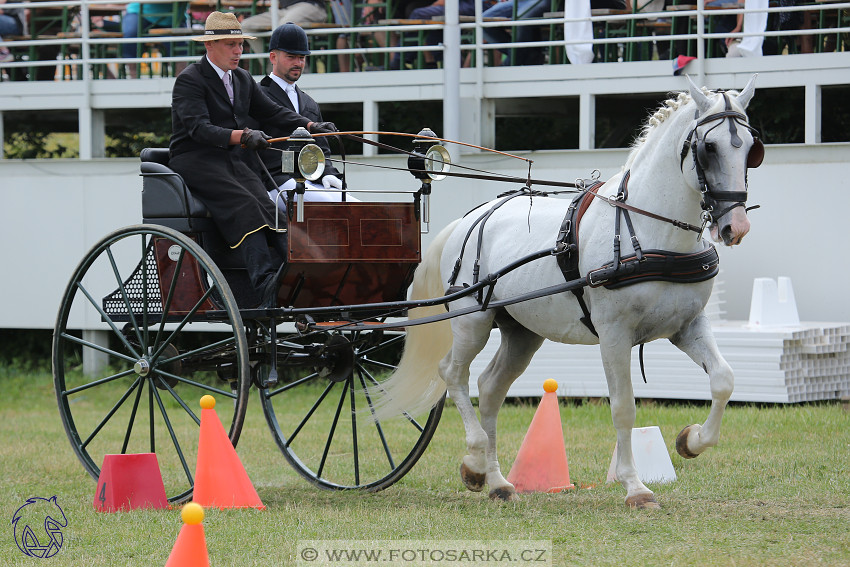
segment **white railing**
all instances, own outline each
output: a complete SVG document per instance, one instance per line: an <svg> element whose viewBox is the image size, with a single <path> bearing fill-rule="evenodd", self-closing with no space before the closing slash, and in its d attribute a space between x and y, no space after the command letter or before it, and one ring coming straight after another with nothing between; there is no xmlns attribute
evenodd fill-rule
<svg viewBox="0 0 850 567"><path fill-rule="evenodd" d="M775 37L850 33L850 27L820 28L728 33L707 33L705 23L709 17L751 13L804 12L837 11L850 9L850 3L820 3L801 6L765 8L760 10L732 9L705 9L703 0L698 0L697 9L626 14L607 14L585 18L549 17L512 21L483 21L479 5L474 21L457 23L449 22L438 24L408 25L379 25L309 29L307 34L314 37L378 33L415 33L441 29L447 38L443 44L435 45L333 48L314 51L314 55L329 56L357 54L362 55L431 51L443 52L446 60L453 56L447 50L447 45L458 48L461 54L472 51L476 54L476 66L484 66L484 51L524 47L561 47L589 43L593 45L625 44L659 41L697 40L697 59L705 59L704 42L713 39L742 38L754 36ZM79 69L90 69L92 65L161 64L195 61L198 55L165 56L169 44L189 42L186 35L100 38L91 27L91 7L115 4L112 0L70 0L5 3L4 8L23 8L33 10L48 8L64 8L70 13L79 11L79 26L74 37L0 41L0 46L13 49L32 48L21 60L0 64L0 73L7 69L61 66L77 69L69 75L76 78L93 77L92 73L81 73ZM591 39L569 38L568 25L581 22L602 23L640 21L651 21L660 18L696 18L696 33L641 36L595 37ZM563 26L563 38L535 42L484 44L483 29L506 26L512 27L533 26ZM154 61L149 57L93 57L93 48L108 45L139 44L141 41L149 49L159 46L159 55ZM72 56L66 53L62 59L38 59L38 47L78 47L79 53ZM474 30L474 40L463 44L450 41L450 37L460 38L460 33ZM266 60L267 54L245 54L245 60ZM145 0L144 4L164 3L173 4L172 0ZM70 26L70 17L62 21L64 27ZM261 37L269 37L270 32L256 34ZM278 16L273 2L272 17Z"/></svg>

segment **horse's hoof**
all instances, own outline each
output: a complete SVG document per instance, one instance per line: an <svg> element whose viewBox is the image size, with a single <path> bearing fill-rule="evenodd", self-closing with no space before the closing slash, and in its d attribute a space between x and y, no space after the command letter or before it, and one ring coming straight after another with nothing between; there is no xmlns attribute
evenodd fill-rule
<svg viewBox="0 0 850 567"><path fill-rule="evenodd" d="M694 425L689 425L682 429L677 436L676 441L676 450L678 454L684 458L689 459L695 458L700 454L691 452L688 446L688 437L690 432Z"/></svg>
<svg viewBox="0 0 850 567"><path fill-rule="evenodd" d="M475 492L479 492L483 490L485 483L485 473L477 473L473 471L463 463L460 465L460 473L462 481L468 490Z"/></svg>
<svg viewBox="0 0 850 567"><path fill-rule="evenodd" d="M512 486L505 486L503 487L497 488L490 491L489 496L490 500L513 501L520 499L515 490Z"/></svg>
<svg viewBox="0 0 850 567"><path fill-rule="evenodd" d="M655 498L653 493L643 493L633 496L631 496L626 499L626 503L630 508L637 509L661 509L660 505Z"/></svg>

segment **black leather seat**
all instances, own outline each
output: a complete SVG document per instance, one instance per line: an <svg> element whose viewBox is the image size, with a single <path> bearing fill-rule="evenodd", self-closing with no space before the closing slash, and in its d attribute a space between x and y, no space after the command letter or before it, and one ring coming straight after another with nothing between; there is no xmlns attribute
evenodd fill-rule
<svg viewBox="0 0 850 567"><path fill-rule="evenodd" d="M211 231L215 228L208 211L202 203L192 195L181 176L168 167L169 153L168 148L146 148L141 151L141 174L143 178L142 203L142 214L144 223L160 224L187 233Z"/></svg>

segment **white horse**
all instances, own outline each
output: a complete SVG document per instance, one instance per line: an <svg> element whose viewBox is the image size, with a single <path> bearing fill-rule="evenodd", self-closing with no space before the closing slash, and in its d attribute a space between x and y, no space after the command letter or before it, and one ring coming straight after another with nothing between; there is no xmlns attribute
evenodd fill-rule
<svg viewBox="0 0 850 567"><path fill-rule="evenodd" d="M666 337L709 374L712 404L706 423L688 426L677 436L677 452L690 459L718 442L722 415L733 389L733 372L718 350L705 311L718 261L714 247L697 237L708 222L712 238L727 245L739 244L750 228L745 209L747 168L759 166L764 150L744 112L754 93L755 75L741 93L700 90L691 82L690 91L667 101L651 116L621 172L605 182L589 205L578 229L578 272L593 284L584 290L583 300L592 326L580 321L585 315L575 294L567 292L473 312L442 322L410 327L400 367L385 385L378 416L417 412L434 404L448 390L463 418L468 451L461 464L461 479L470 490L479 491L489 484L491 498L516 499L515 489L501 474L496 451L497 413L512 382L524 371L544 339L571 344L599 344L608 385L613 423L617 433L617 477L627 491L626 504L640 508L658 508L654 495L637 477L630 438L636 415L630 368L632 347ZM413 298L433 298L480 280L522 257L554 246L570 202L525 192L495 208L493 203L486 204L444 229L429 248L414 277ZM498 278L490 302L564 283L564 274L553 256L528 263ZM680 272L700 272L686 282L647 279L612 290L598 284L632 278L643 262L627 261L630 256L648 257L661 250L669 257L697 258L697 265L684 263ZM495 356L478 379L480 425L468 394L469 365L486 344L494 324L499 328L502 340ZM449 302L449 311L476 306L487 297L487 291ZM444 307L413 309L411 319L444 311ZM621 241L620 265L617 261L606 271L594 271L615 260L614 240ZM574 255L567 242L558 251ZM615 239L615 223L623 235ZM492 210L486 222L479 219ZM631 206L631 214L620 205Z"/></svg>

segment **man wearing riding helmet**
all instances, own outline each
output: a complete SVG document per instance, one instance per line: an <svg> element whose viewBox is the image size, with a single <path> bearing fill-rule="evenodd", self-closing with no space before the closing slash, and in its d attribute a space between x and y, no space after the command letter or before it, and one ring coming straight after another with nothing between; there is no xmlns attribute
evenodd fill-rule
<svg viewBox="0 0 850 567"><path fill-rule="evenodd" d="M260 87L269 98L280 105L293 110L311 121L324 122L318 103L295 84L301 76L306 65L306 57L310 54L307 36L303 29L293 23L286 23L275 29L270 39L270 51L269 56L273 71L261 80ZM306 181L307 190L305 196L306 201L341 201L341 193L334 191L342 189L342 182L337 171L328 159L331 152L327 137L317 137L314 142L322 149L326 159L325 171L321 179L321 184ZM280 208L285 209L286 198L278 197L279 191L295 189L295 181L291 174L282 171L280 152L270 149L259 154L279 188L268 192L270 197L277 202ZM287 131L274 124L261 123L256 126L275 137L283 137L289 135Z"/></svg>

